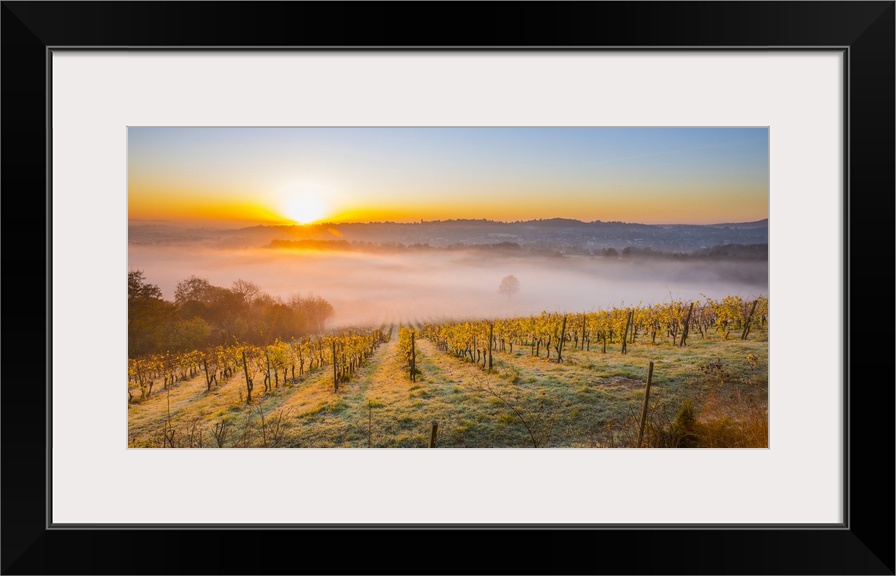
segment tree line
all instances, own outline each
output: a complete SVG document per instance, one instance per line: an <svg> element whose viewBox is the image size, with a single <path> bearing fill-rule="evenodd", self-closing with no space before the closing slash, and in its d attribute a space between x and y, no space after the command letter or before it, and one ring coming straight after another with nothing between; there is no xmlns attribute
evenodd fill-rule
<svg viewBox="0 0 896 576"><path fill-rule="evenodd" d="M148 282L141 269L128 272L128 358L149 354L184 351L237 342L261 345L322 332L326 322L335 314L332 305L322 297L311 294L303 296L297 294L285 299L269 295L253 282L239 279L229 288L213 285L206 279L194 276L177 283L174 301L164 300L160 286Z"/></svg>

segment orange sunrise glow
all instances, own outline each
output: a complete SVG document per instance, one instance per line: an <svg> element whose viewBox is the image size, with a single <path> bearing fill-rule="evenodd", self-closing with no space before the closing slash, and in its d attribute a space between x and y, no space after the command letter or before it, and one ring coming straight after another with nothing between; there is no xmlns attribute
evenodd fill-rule
<svg viewBox="0 0 896 576"><path fill-rule="evenodd" d="M766 129L385 129L275 129L183 129L131 128L129 134L129 218L266 224L473 219L513 221L553 218L650 223L701 223L753 221L768 217L768 134Z"/></svg>

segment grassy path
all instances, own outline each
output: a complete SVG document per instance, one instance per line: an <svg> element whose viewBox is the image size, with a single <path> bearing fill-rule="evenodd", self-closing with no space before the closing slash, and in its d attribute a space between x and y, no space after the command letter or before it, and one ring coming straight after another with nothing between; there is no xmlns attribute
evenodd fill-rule
<svg viewBox="0 0 896 576"><path fill-rule="evenodd" d="M609 417L609 412L619 410L619 402L628 403L637 398L627 391L620 396L616 391L601 391L586 385L595 376L582 367L548 361L545 357L532 357L527 350L494 354L494 370L490 375L473 363L439 351L430 342L424 342L426 346L439 355L437 365L442 373L453 374L462 387L473 381L480 397L491 406L487 416L499 428L487 436L492 446L496 436L501 437L498 445L519 447L589 445L587 438L593 429Z"/></svg>
<svg viewBox="0 0 896 576"><path fill-rule="evenodd" d="M379 347L366 364L360 368L351 381L340 383L338 393L335 393L331 373L320 376L303 387L299 393L293 394L283 407L290 412L290 427L285 445L292 447L367 447L367 399L371 385L376 381L376 375L382 372L397 346L397 338Z"/></svg>
<svg viewBox="0 0 896 576"><path fill-rule="evenodd" d="M415 445L427 446L432 422L438 422L439 428L437 446L442 447L482 447L499 445L509 422L499 420L502 413L500 403L482 390L490 378L474 365L455 360L435 348L429 341L421 339L417 341L417 366L420 373L417 377L417 382L409 385L406 402L396 401L387 416L400 418L415 430Z"/></svg>

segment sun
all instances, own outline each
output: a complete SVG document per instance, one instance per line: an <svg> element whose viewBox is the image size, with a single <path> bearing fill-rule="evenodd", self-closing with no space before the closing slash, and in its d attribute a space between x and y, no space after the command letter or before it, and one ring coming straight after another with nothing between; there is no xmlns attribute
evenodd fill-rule
<svg viewBox="0 0 896 576"><path fill-rule="evenodd" d="M321 194L313 189L304 188L295 190L287 194L283 206L283 215L288 219L298 224L308 224L316 222L324 218L327 214L327 206Z"/></svg>

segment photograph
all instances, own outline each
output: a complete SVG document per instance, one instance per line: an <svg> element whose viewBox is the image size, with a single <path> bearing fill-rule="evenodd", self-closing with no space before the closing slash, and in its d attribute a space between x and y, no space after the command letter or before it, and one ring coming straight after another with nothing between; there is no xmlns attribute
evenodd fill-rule
<svg viewBox="0 0 896 576"><path fill-rule="evenodd" d="M694 127L247 127L133 126L127 127L127 448L769 448L769 130L767 126Z"/></svg>

